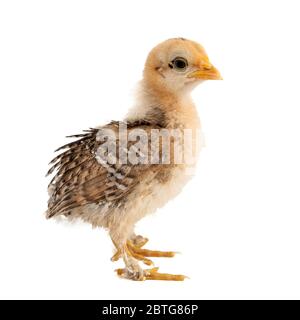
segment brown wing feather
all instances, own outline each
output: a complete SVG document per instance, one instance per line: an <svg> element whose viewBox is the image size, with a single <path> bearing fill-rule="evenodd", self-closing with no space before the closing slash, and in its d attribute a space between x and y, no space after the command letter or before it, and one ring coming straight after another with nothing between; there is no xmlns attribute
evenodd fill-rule
<svg viewBox="0 0 300 320"><path fill-rule="evenodd" d="M96 138L99 129L91 129L82 134L71 136L79 139L65 145L55 151L63 151L50 162L52 166L48 172L49 175L56 172L49 186L52 191L48 204L47 218L60 214L64 214L73 209L91 203L109 202L116 205L129 193L130 193L139 182L142 175L150 165L140 165L120 164L105 166L98 163L95 156L95 152L100 144ZM127 123L127 129L142 128L147 130L160 127L149 122L138 121L133 123ZM102 128L109 128L117 131L119 127L119 122L113 122Z"/></svg>

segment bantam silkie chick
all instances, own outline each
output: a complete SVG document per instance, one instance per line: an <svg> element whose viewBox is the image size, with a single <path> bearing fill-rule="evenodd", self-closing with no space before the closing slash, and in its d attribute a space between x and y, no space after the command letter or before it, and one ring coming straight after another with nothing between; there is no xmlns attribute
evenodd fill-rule
<svg viewBox="0 0 300 320"><path fill-rule="evenodd" d="M163 148L161 132L182 133L186 130L192 131L192 150L200 125L198 114L190 96L191 89L204 80L214 80L221 79L219 72L210 62L206 53L202 46L195 42L181 38L167 40L156 46L149 54L147 58L136 104L130 111L126 119L118 122L114 121L104 126L87 130L82 134L71 136L78 139L56 150L62 152L51 161L51 167L48 174L56 172L49 186L50 199L48 203L47 218L64 216L69 219L80 218L96 227L103 227L108 231L116 250L111 260L115 261L122 257L126 268L116 270L118 275L124 278L135 280L184 280L185 276L159 273L157 268L142 269L139 262L143 262L150 267L153 263L148 257L173 257L175 253L143 249L148 239L134 233L134 227L139 220L164 205L180 192L191 176L187 171L196 164L177 160L175 145L184 148L185 139L170 135L168 153Z"/></svg>

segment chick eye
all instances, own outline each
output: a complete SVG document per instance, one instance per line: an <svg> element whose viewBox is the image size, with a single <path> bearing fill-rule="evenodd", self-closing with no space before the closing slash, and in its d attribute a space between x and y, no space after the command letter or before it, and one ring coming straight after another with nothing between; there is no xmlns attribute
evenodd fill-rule
<svg viewBox="0 0 300 320"><path fill-rule="evenodd" d="M169 67L172 69L174 68L178 70L178 71L182 71L186 70L187 66L188 68L188 63L186 59L181 57L178 57L174 59L169 63Z"/></svg>

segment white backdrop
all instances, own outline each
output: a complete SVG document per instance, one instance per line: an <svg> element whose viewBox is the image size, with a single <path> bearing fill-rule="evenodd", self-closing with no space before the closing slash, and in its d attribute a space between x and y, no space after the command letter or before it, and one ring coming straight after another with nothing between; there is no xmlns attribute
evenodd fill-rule
<svg viewBox="0 0 300 320"><path fill-rule="evenodd" d="M218 1L214 0L200 1L53 1L0 1L0 104L1 156L0 271L0 298L47 298L120 299L147 298L170 299L175 298L222 299L300 298L299 214L300 164L299 88L300 56L299 33L299 1ZM140 79L144 61L149 50L160 41L179 36L193 39L203 44L213 62L223 75L225 81L207 82L195 90L194 99L198 105L207 144L202 151L197 174L181 195L160 211L139 223L138 231L150 238L149 248L175 250L183 253L172 259L156 260L162 271L188 274L190 279L182 283L158 282L132 282L118 279L113 271L119 264L110 262L113 247L105 231L82 224L68 225L44 220L47 198L45 173L54 149L66 142L65 136L113 119L121 119L131 104L135 83Z"/></svg>

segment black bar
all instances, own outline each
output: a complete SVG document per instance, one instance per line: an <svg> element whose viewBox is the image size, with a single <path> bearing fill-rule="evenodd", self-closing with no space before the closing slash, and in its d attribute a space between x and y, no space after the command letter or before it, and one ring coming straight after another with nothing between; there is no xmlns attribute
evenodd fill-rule
<svg viewBox="0 0 300 320"><path fill-rule="evenodd" d="M226 301L222 300L155 300L150 301L144 300L114 300L116 301L106 300L99 301L93 300L54 300L50 301L42 300L36 301L30 300L26 301L24 300L14 301L9 300L5 301L0 301L0 319L42 319L50 317L54 320L59 319L80 319L87 320L110 319L226 319L242 319L247 318L258 319L256 318L268 319L272 317L287 319L299 318L299 301L253 300L252 301L242 300L237 301L231 300Z"/></svg>

